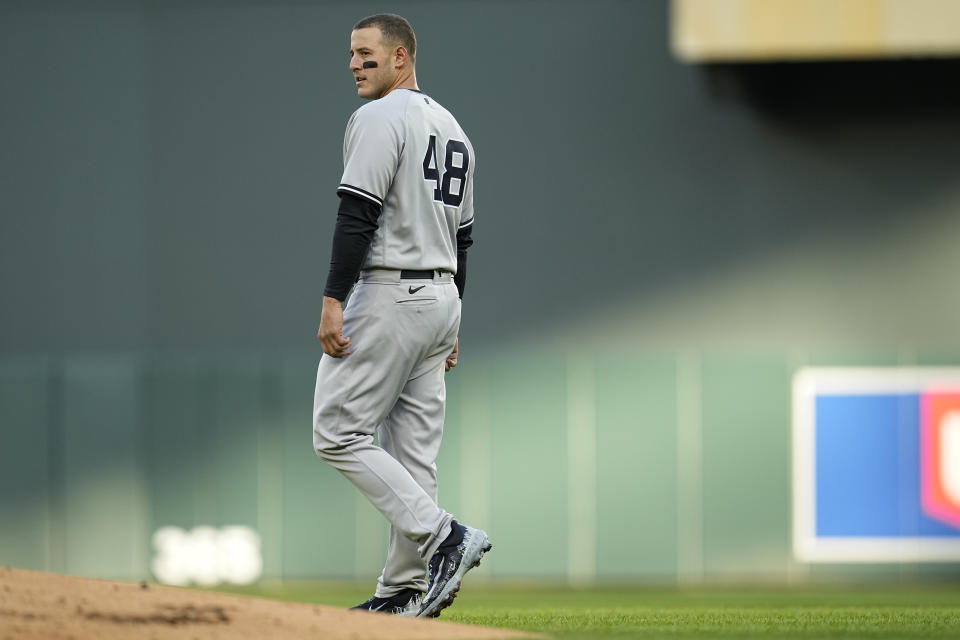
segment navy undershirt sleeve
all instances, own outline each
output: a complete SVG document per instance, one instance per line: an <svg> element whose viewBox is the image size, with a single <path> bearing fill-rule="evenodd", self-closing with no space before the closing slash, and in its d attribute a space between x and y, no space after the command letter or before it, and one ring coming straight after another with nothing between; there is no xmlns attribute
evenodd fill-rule
<svg viewBox="0 0 960 640"><path fill-rule="evenodd" d="M472 223L458 230L457 237L457 271L454 277L454 281L457 287L459 297L462 299L465 287L467 255L467 249L473 244L472 233Z"/></svg>
<svg viewBox="0 0 960 640"><path fill-rule="evenodd" d="M334 233L330 267L326 284L324 295L343 301L358 278L364 260L377 227L382 207L366 199L347 193L341 193L336 225Z"/></svg>

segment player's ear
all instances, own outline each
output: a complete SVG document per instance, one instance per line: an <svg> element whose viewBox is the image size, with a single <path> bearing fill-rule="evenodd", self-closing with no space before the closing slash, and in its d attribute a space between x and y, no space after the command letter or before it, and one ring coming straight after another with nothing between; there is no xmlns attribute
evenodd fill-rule
<svg viewBox="0 0 960 640"><path fill-rule="evenodd" d="M407 50L402 46L397 46L394 52L395 67L399 68L404 66L409 63L409 58Z"/></svg>

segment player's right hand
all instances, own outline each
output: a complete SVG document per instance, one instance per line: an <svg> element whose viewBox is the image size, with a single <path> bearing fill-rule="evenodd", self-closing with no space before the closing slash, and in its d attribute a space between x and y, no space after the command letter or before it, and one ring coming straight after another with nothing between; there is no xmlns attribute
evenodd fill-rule
<svg viewBox="0 0 960 640"><path fill-rule="evenodd" d="M445 371L448 372L457 365L458 355L458 339L457 339L454 346L453 350L447 357L445 361Z"/></svg>
<svg viewBox="0 0 960 640"><path fill-rule="evenodd" d="M334 298L324 296L323 300L320 326L318 330L317 337L321 342L324 353L335 358L341 358L349 354L350 338L342 335L343 316L342 303Z"/></svg>

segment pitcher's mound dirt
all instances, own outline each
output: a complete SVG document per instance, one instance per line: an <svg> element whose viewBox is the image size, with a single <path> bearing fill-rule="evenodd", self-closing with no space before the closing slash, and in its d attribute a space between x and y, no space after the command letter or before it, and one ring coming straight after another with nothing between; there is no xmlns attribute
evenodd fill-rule
<svg viewBox="0 0 960 640"><path fill-rule="evenodd" d="M455 639L473 640L536 637L522 632L464 625L432 620L405 619L381 614L351 611L328 607L133 583L98 580L0 567L0 640L40 639L83 640L128 638L166 640L254 639L263 640L309 639L314 640L408 639L412 640Z"/></svg>

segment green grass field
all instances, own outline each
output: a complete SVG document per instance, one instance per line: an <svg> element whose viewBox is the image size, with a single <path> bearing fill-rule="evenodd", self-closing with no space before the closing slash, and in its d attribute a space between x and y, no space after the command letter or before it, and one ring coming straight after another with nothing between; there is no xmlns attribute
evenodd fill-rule
<svg viewBox="0 0 960 640"><path fill-rule="evenodd" d="M580 640L595 638L818 638L960 638L960 585L936 584L887 586L723 587L674 588L662 587L605 587L577 589L536 585L470 583L468 578L454 605L442 613L443 620L544 632L561 639ZM347 607L369 598L370 585L322 583L298 583L230 590L272 598Z"/></svg>

